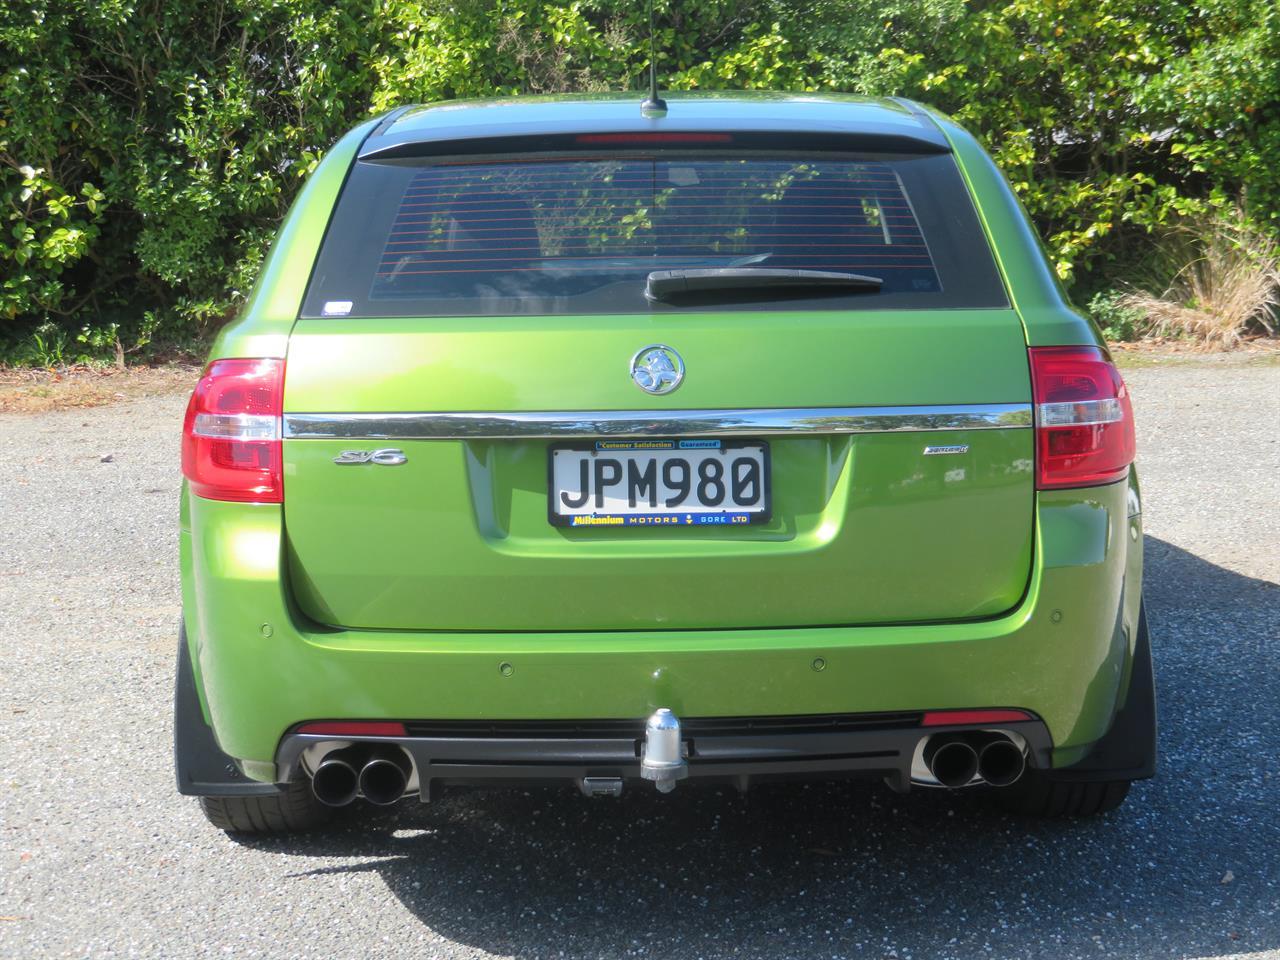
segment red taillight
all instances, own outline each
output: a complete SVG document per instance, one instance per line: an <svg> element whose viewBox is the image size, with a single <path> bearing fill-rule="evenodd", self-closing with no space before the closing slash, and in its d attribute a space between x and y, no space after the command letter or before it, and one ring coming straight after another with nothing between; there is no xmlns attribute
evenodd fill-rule
<svg viewBox="0 0 1280 960"><path fill-rule="evenodd" d="M1003 709L987 709L983 710L957 710L929 711L924 714L921 725L926 727L956 725L995 725L1003 723L1021 722L1034 719L1031 715L1021 710Z"/></svg>
<svg viewBox="0 0 1280 960"><path fill-rule="evenodd" d="M182 459L183 472L193 493L208 499L245 502L278 503L283 501L281 419L285 362L280 359L228 359L211 362L193 392L185 417Z"/></svg>
<svg viewBox="0 0 1280 960"><path fill-rule="evenodd" d="M386 736L403 737L407 735L405 725L399 722L383 721L331 721L327 722L309 722L298 727L295 732L301 734L315 734L339 737L372 736Z"/></svg>
<svg viewBox="0 0 1280 960"><path fill-rule="evenodd" d="M1032 347L1030 353L1037 437L1037 486L1041 489L1090 486L1109 483L1125 478L1135 455L1134 423L1128 391L1117 369L1098 347Z"/></svg>

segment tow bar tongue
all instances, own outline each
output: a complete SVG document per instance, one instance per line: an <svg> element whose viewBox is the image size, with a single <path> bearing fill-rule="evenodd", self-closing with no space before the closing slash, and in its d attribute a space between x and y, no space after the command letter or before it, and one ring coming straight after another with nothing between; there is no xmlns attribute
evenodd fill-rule
<svg viewBox="0 0 1280 960"><path fill-rule="evenodd" d="M650 716L647 722L645 738L642 753L641 774L644 779L654 781L659 792L668 793L674 789L678 780L687 777L688 765L682 751L681 725L677 716L668 708L660 708Z"/></svg>

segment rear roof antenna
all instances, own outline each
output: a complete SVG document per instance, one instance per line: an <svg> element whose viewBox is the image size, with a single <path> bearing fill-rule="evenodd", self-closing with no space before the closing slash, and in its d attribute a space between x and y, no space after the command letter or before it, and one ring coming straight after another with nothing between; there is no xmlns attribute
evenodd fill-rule
<svg viewBox="0 0 1280 960"><path fill-rule="evenodd" d="M653 119L664 117L667 113L667 103L659 96L656 75L655 33L654 26L653 0L648 0L649 25L650 37L649 82L648 95L641 105L641 113L643 117Z"/></svg>

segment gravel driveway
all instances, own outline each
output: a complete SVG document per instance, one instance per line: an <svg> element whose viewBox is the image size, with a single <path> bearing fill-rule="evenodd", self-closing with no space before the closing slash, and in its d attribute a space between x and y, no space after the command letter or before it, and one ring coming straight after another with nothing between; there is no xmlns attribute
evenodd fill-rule
<svg viewBox="0 0 1280 960"><path fill-rule="evenodd" d="M1148 534L1147 595L1161 699L1162 769L1158 779L1135 788L1126 807L1103 820L1080 823L1019 822L987 811L969 797L920 791L901 798L873 785L776 786L738 795L690 783L667 798L636 788L619 800L586 801L571 790L451 795L435 804L347 818L331 831L296 839L234 841L206 824L193 801L174 794L170 751L171 695L178 602L176 559L177 445L184 398L173 396L87 410L0 419L0 957L685 957L1163 957L1280 954L1280 366L1190 365L1129 370L1138 415Z"/></svg>

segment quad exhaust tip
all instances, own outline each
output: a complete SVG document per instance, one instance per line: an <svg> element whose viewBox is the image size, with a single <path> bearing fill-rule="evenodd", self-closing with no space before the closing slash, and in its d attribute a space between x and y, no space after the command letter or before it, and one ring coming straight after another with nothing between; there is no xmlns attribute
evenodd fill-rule
<svg viewBox="0 0 1280 960"><path fill-rule="evenodd" d="M946 787L955 788L964 786L971 782L978 772L978 753L963 735L937 735L930 738L925 747L923 759L930 772L939 783Z"/></svg>
<svg viewBox="0 0 1280 960"><path fill-rule="evenodd" d="M1020 779L1024 772L1026 763L1022 749L1005 736L995 736L980 748L978 755L978 774L989 785L997 787L1008 786Z"/></svg>
<svg viewBox="0 0 1280 960"><path fill-rule="evenodd" d="M346 806L362 795L371 803L382 806L393 804L404 796L412 769L411 760L400 747L385 747L370 751L358 745L331 751L322 758L311 778L312 792L321 803L334 807Z"/></svg>
<svg viewBox="0 0 1280 960"><path fill-rule="evenodd" d="M359 776L360 793L371 803L382 806L394 804L403 797L412 768L409 758L399 746L379 750L372 754L361 770Z"/></svg>
<svg viewBox="0 0 1280 960"><path fill-rule="evenodd" d="M360 753L356 748L350 747L329 752L324 756L313 774L311 784L313 794L323 804L334 807L344 806L352 802L358 794L359 770L363 765Z"/></svg>
<svg viewBox="0 0 1280 960"><path fill-rule="evenodd" d="M929 772L940 785L950 788L960 788L975 782L997 787L1009 786L1021 778L1027 766L1023 748L1005 733L955 733L934 735L926 741L922 757Z"/></svg>
<svg viewBox="0 0 1280 960"><path fill-rule="evenodd" d="M688 774L688 764L683 752L681 724L677 716L668 708L660 708L651 715L646 724L645 738L642 750L641 774L644 779L653 781L659 792L668 793L675 789L678 780L685 778Z"/></svg>

